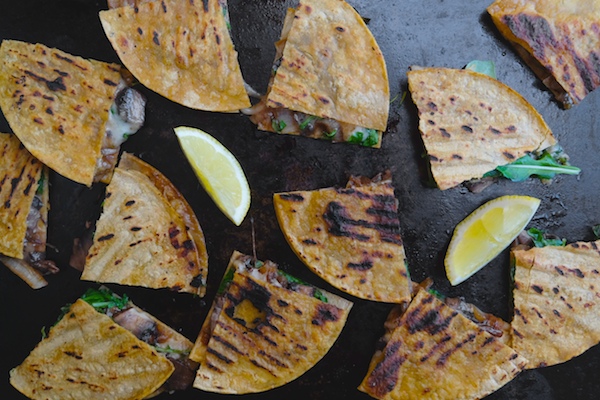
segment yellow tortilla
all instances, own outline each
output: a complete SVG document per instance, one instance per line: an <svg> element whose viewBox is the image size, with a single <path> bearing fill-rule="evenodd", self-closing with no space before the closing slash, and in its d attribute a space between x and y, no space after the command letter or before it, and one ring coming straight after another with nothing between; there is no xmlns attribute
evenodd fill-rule
<svg viewBox="0 0 600 400"><path fill-rule="evenodd" d="M529 368L545 367L565 362L578 355L600 342L600 319L598 315L600 311L600 241L594 242L578 242L564 246L549 246L524 250L516 250L512 252L515 262L515 271L513 296L514 302L514 314L512 324L512 347L530 360Z"/></svg>
<svg viewBox="0 0 600 400"><path fill-rule="evenodd" d="M5 39L0 47L0 106L12 130L33 156L60 174L77 182L90 186L94 177L97 161L101 156L101 147L110 108L121 78L120 66L74 56L56 49L52 49L40 44L31 44Z"/></svg>
<svg viewBox="0 0 600 400"><path fill-rule="evenodd" d="M108 317L97 312L83 300L77 300L66 314L21 364L10 372L10 383L22 393L32 399L49 399L98 400L102 399L123 400L141 399L155 391L164 383L174 370L173 365L149 346L115 323Z"/></svg>
<svg viewBox="0 0 600 400"><path fill-rule="evenodd" d="M255 273L236 267L236 263L250 263L251 257L234 252L228 268L234 268L233 275L225 290L215 302L203 326L190 357L201 363L193 387L212 392L239 394L261 392L283 385L297 378L317 363L331 348L345 324L352 303L330 293L320 292L328 298L327 303L310 295L281 287L263 280Z"/></svg>
<svg viewBox="0 0 600 400"><path fill-rule="evenodd" d="M137 6L126 6L100 12L100 19L106 35L123 63L142 84L171 100L191 108L212 111L236 111L250 106L237 58L229 33L224 14L225 10L218 0L196 1L164 0L160 1L140 2Z"/></svg>
<svg viewBox="0 0 600 400"><path fill-rule="evenodd" d="M517 51L543 82L567 108L582 101L588 94L600 85L600 68L599 64L600 44L600 0L532 0L528 1L516 0L497 0L487 8L493 21L499 30L514 46Z"/></svg>
<svg viewBox="0 0 600 400"><path fill-rule="evenodd" d="M115 169L113 178L107 189L103 212L98 222L92 246L89 251L81 279L102 282L107 282L154 288L164 288L201 295L205 293L204 281L207 273L207 265L201 265L198 251L192 235L187 228L186 221L169 202L148 176L136 169L128 169L120 166Z"/></svg>
<svg viewBox="0 0 600 400"><path fill-rule="evenodd" d="M373 362L359 389L378 399L400 400L419 399L451 400L460 399L479 399L495 391L513 379L524 367L527 361L512 349L488 333L481 329L473 322L426 291L420 290L398 322L382 353Z"/></svg>
<svg viewBox="0 0 600 400"><path fill-rule="evenodd" d="M267 97L267 106L274 108L281 107L311 115L381 131L386 131L389 108L389 90L387 70L383 56L374 38L361 17L349 4L342 0L301 0L296 10L290 10L294 14L285 18L293 21L289 33L284 30L282 37L287 36L281 62L277 69L273 82Z"/></svg>
<svg viewBox="0 0 600 400"><path fill-rule="evenodd" d="M397 202L390 179L379 182L360 183L355 179L345 188L329 188L312 191L303 191L274 194L273 201L278 221L286 239L299 258L315 273L332 285L348 293L361 298L375 301L399 303L411 300L411 289L403 243L400 234L400 224L397 213Z"/></svg>
<svg viewBox="0 0 600 400"><path fill-rule="evenodd" d="M14 258L23 259L24 242L27 230L27 217L30 211L33 199L35 195L42 172L43 165L31 155L14 135L1 133L0 138L0 236L0 253Z"/></svg>
<svg viewBox="0 0 600 400"><path fill-rule="evenodd" d="M530 152L545 149L556 143L551 131L539 113L523 97L506 85L486 75L466 69L461 70L445 68L414 68L408 75L409 90L419 112L419 128L430 162L432 175L439 188L443 190L456 186L465 181L480 178L498 166L510 163Z"/></svg>

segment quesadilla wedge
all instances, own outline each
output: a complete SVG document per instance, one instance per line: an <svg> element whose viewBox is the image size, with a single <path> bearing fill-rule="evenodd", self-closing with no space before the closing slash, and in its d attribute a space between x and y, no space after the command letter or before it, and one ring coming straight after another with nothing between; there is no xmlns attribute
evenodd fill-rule
<svg viewBox="0 0 600 400"><path fill-rule="evenodd" d="M32 44L5 39L0 47L0 106L12 130L33 156L60 174L74 181L89 186L94 182L109 182L118 158L120 145L141 127L144 121L145 99L136 91L128 87L126 72L120 66L93 60L88 60L39 44Z"/></svg>
<svg viewBox="0 0 600 400"><path fill-rule="evenodd" d="M0 261L35 289L46 286L47 282L42 275L59 272L53 261L46 260L46 246L49 199L48 171L46 167L31 155L13 134L0 134L0 169L3 175L0 179L0 243Z"/></svg>
<svg viewBox="0 0 600 400"><path fill-rule="evenodd" d="M465 315L464 307L460 307L460 303L454 307L449 305L424 289L420 289L405 312L399 316L394 310L390 315L389 330L383 350L377 352L359 389L377 399L479 399L497 390L515 377L528 362L500 340L503 331L491 335L489 330L480 328L486 323L478 324Z"/></svg>
<svg viewBox="0 0 600 400"><path fill-rule="evenodd" d="M173 290L197 294L202 297L205 293L208 264L204 236L193 211L180 193L165 176L153 167L131 155L125 153L115 171L113 179L107 188L103 211L98 221L92 245L87 255L81 279L102 282L107 282L154 288L169 288Z"/></svg>
<svg viewBox="0 0 600 400"><path fill-rule="evenodd" d="M497 80L486 75L466 69L434 68L424 68L414 67L408 74L408 83L412 98L418 109L419 117L419 128L429 159L432 175L439 188L443 190L451 188L469 180L481 178L498 167L514 162L525 156L534 152L541 152L557 143L550 129L540 115L521 95Z"/></svg>
<svg viewBox="0 0 600 400"><path fill-rule="evenodd" d="M511 325L512 333L512 347L531 361L527 368L536 368L554 365L567 361L600 342L600 321L598 317L600 306L600 241L593 242L578 242L563 246L549 246L526 249L517 248L512 251L514 263L514 287L513 291L514 313Z"/></svg>
<svg viewBox="0 0 600 400"><path fill-rule="evenodd" d="M372 180L352 177L345 188L328 188L311 191L300 191L274 194L273 201L278 221L286 239L299 258L315 273L332 285L354 296L375 301L399 303L411 300L411 288L406 258L397 213L397 202L391 182L391 175L379 176Z"/></svg>
<svg viewBox="0 0 600 400"><path fill-rule="evenodd" d="M252 120L261 130L286 134L298 135L340 142L348 142L370 147L381 147L382 132L386 130L389 108L389 88L387 70L383 56L373 36L358 13L343 0L301 0L297 9L288 9L280 39L276 44L276 57L267 93L261 102L248 111Z"/></svg>
<svg viewBox="0 0 600 400"><path fill-rule="evenodd" d="M260 262L249 256L234 252L207 318L204 323L189 358L201 363L193 386L199 389L212 392L239 394L261 392L283 385L297 378L317 363L331 348L345 324L352 303L342 298L309 285L278 269L276 264L270 261Z"/></svg>
<svg viewBox="0 0 600 400"><path fill-rule="evenodd" d="M487 9L499 31L514 47L516 51L562 104L566 109L582 101L587 95L600 85L600 0L571 0L558 2L551 0L534 0L525 2L518 0L497 0Z"/></svg>
<svg viewBox="0 0 600 400"><path fill-rule="evenodd" d="M169 377L174 369L173 364L151 347L117 324L109 317L96 312L94 308L83 300L78 299L64 316L49 332L22 363L10 372L10 383L23 394L32 399L75 399L88 400L103 399L126 400L141 399L157 390Z"/></svg>
<svg viewBox="0 0 600 400"><path fill-rule="evenodd" d="M171 0L156 1L138 1L135 6L128 5L100 12L100 19L106 35L123 63L139 81L150 89L171 100L191 108L210 111L232 112L250 106L237 57L229 32L226 0L187 1Z"/></svg>

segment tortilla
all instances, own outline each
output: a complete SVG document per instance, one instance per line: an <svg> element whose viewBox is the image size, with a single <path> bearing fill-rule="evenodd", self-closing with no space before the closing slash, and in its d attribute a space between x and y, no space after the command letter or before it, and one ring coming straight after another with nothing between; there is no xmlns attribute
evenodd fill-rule
<svg viewBox="0 0 600 400"><path fill-rule="evenodd" d="M65 177L88 186L92 184L98 159L102 159L101 148L109 112L121 80L120 66L74 56L56 49L52 49L40 44L31 44L5 39L0 47L0 106L11 128L31 154L49 167Z"/></svg>
<svg viewBox="0 0 600 400"><path fill-rule="evenodd" d="M278 221L286 239L299 258L315 273L332 285L354 296L375 301L399 303L411 300L410 280L397 212L397 202L390 179L361 182L359 178L352 178L346 188L329 188L312 191L300 191L274 194L273 201Z"/></svg>
<svg viewBox="0 0 600 400"><path fill-rule="evenodd" d="M408 82L410 91L419 113L419 128L430 162L432 175L439 188L443 190L456 186L466 181L479 178L501 165L508 164L533 151L546 149L556 143L551 131L539 113L519 94L499 81L483 74L466 69L461 70L445 68L416 68L408 72Z"/></svg>
<svg viewBox="0 0 600 400"><path fill-rule="evenodd" d="M103 399L125 400L142 398L153 392L162 385L174 370L173 365L149 346L115 323L108 317L97 312L83 300L77 300L66 314L50 331L47 337L40 342L23 363L10 371L10 383L22 393L32 399L66 398L86 400Z"/></svg>
<svg viewBox="0 0 600 400"><path fill-rule="evenodd" d="M362 18L349 4L342 0L301 0L297 9L288 9L280 39L276 44L277 52L267 95L248 113L252 115L251 119L261 130L329 140L335 142L349 142L377 148L381 145L382 132L386 130L389 108L389 86L386 65L379 47Z"/></svg>
<svg viewBox="0 0 600 400"><path fill-rule="evenodd" d="M171 100L191 108L212 111L236 111L250 106L237 58L230 36L225 15L227 14L226 3L218 0L196 1L162 0L163 1L140 2L136 7L128 6L100 12L100 19L106 35L123 63L139 81L150 89Z"/></svg>
<svg viewBox="0 0 600 400"><path fill-rule="evenodd" d="M27 220L44 166L29 153L14 135L1 133L0 138L0 169L3 173L0 179L0 238L0 253L15 258L24 259L24 243L27 231Z"/></svg>
<svg viewBox="0 0 600 400"><path fill-rule="evenodd" d="M523 369L527 360L454 309L447 306L433 295L424 290L420 290L403 315L380 356L371 365L359 389L377 399L479 399L495 391L510 381Z"/></svg>
<svg viewBox="0 0 600 400"><path fill-rule="evenodd" d="M600 342L600 319L597 317L600 309L600 256L599 251L600 241L594 242L578 242L564 246L549 246L524 250L513 250L512 254L515 261L515 270L513 295L514 303L514 314L512 322L512 347L531 361L527 368L535 368L554 365L567 361Z"/></svg>
<svg viewBox="0 0 600 400"><path fill-rule="evenodd" d="M261 268L254 268L253 258L234 251L219 293L203 326L190 357L201 363L193 387L212 392L239 394L261 392L280 386L297 378L317 363L330 349L341 332L353 303L332 294L318 290L319 294L327 298L327 303L302 291L296 291L273 283L263 276L263 269L274 268L273 274L279 274L274 263L266 261ZM305 288L316 289L307 285L299 284Z"/></svg>
<svg viewBox="0 0 600 400"><path fill-rule="evenodd" d="M600 0L570 0L566 1L534 0L525 2L518 0L497 0L487 9L500 32L515 48L517 52L563 105L566 109L581 101L591 92L600 85Z"/></svg>
<svg viewBox="0 0 600 400"><path fill-rule="evenodd" d="M189 204L182 202L182 196L173 194L176 189L171 185L161 187L162 191L172 193L166 196L142 170L149 171L160 181L165 182L166 178L148 164L132 168L129 160L116 168L113 179L107 188L106 198L103 211L98 222L92 246L89 251L81 279L102 282L107 282L154 288L168 288L178 291L204 295L207 270L205 247L204 243L196 244L195 240L200 233L199 227L188 230L187 222L192 222L192 216L184 217L178 213ZM177 197L173 205L169 200L170 195Z"/></svg>

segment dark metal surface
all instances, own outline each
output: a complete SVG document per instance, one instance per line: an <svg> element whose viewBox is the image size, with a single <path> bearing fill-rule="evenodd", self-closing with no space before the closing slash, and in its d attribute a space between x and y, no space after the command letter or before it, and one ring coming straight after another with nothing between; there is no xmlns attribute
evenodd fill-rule
<svg viewBox="0 0 600 400"><path fill-rule="evenodd" d="M392 169L402 228L413 280L433 277L437 290L452 296L461 295L484 310L509 319L508 252L504 252L485 269L457 287L450 287L444 273L443 258L454 226L481 203L504 194L528 194L542 199L542 204L531 225L571 240L593 240L591 226L599 222L597 199L600 192L600 142L600 90L569 111L562 110L539 81L498 34L485 10L489 2L429 0L353 0L349 1L365 17L386 58L392 95L406 91L406 70L411 65L462 67L472 59L495 60L499 79L517 90L539 110L575 164L583 169L581 177L559 177L550 187L532 179L522 183L501 182L476 195L459 188L443 191L427 187L422 143L418 135L416 109L408 96L402 104L399 99L392 104L388 128L380 150L259 132L244 115L198 112L173 103L141 87L148 100L147 124L122 147L160 169L181 191L196 211L206 237L210 263L207 296L203 299L172 292L110 286L119 293L126 292L138 304L194 340L205 316L232 250L252 253L251 217L255 224L257 257L279 262L286 270L318 286L340 293L312 274L294 255L278 228L271 199L273 192L343 185L350 174L372 176L386 169ZM75 300L92 283L79 281L79 273L67 266L72 240L83 232L85 222L98 217L104 191L102 184L89 189L53 174L51 178L51 206L49 240L55 250L49 250L49 256L63 269L59 275L50 277L48 287L35 292L4 268L0 268L0 308L2 355L0 359L0 397L7 400L24 398L8 384L8 371L20 363L40 340L40 329L54 322L62 305ZM248 399L368 399L356 389L366 371L390 305L368 302L342 295L356 302L339 340L323 360L298 380L272 391L244 397ZM0 37L39 42L74 54L106 61L120 62L101 30L97 12L107 7L103 1L75 0L36 1L22 0L0 4ZM252 203L248 217L239 228L224 217L201 188L178 145L172 128L181 125L196 126L214 135L237 156L246 171L252 191ZM245 79L261 92L265 90L286 7L295 5L294 1L271 0L229 1L234 39ZM498 399L593 399L600 391L600 348L594 347L580 357L558 366L525 372L489 398ZM179 399L235 398L190 390L160 398ZM10 131L7 123L0 115L0 131Z"/></svg>

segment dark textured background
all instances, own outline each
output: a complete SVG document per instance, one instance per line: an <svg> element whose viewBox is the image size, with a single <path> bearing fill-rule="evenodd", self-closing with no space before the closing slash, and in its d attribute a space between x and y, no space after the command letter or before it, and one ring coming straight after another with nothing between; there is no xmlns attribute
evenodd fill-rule
<svg viewBox="0 0 600 400"><path fill-rule="evenodd" d="M443 259L454 226L469 213L488 200L506 194L533 195L543 200L531 225L574 241L594 239L590 226L600 222L596 204L600 186L599 158L600 140L593 132L600 131L599 108L600 90L569 111L562 110L549 93L498 34L485 10L486 1L402 0L354 0L349 2L365 17L386 58L392 96L407 90L406 71L410 65L461 67L473 59L494 60L500 80L517 90L540 111L571 158L571 163L584 169L580 177L559 177L548 187L533 179L523 183L501 182L476 195L459 188L443 191L426 186L426 162L418 130L416 109L408 96L402 105L398 99L391 106L388 131L379 150L258 132L246 116L195 111L173 103L141 87L148 99L147 124L122 147L160 169L182 192L196 212L206 236L210 262L208 295L203 299L164 291L110 286L119 293L126 292L138 304L194 340L200 328L232 250L252 253L251 216L256 230L258 258L276 261L286 270L314 284L339 293L310 272L293 254L278 227L270 198L274 192L344 185L350 174L372 176L387 168L393 172L403 235L413 280L433 277L437 290L452 296L461 295L484 310L509 319L508 251L503 253L486 268L456 288L450 286L444 274ZM21 362L40 339L40 329L54 322L62 305L73 301L94 283L78 281L79 273L67 266L73 238L81 234L85 221L98 217L105 186L86 188L55 174L51 175L51 207L49 232L50 256L63 270L49 279L50 286L35 292L4 268L0 268L0 341L4 350L0 362L0 399L23 399L8 383L8 371ZM356 304L338 341L322 361L296 381L267 393L244 396L249 399L368 399L356 389L365 373L390 305L352 299ZM73 54L105 61L120 62L101 29L97 13L107 7L103 1L75 0L38 1L23 0L0 4L0 37L41 43ZM246 172L252 191L252 204L246 221L238 228L223 216L201 188L178 145L172 128L181 125L199 127L214 135L236 155ZM270 0L230 1L233 35L245 79L260 92L265 90L286 7L295 5L294 1ZM558 366L523 373L489 398L498 399L593 399L600 391L600 349L595 347L576 359ZM193 389L161 399L223 399L235 396L215 395ZM0 115L0 131L10 131L7 123Z"/></svg>

